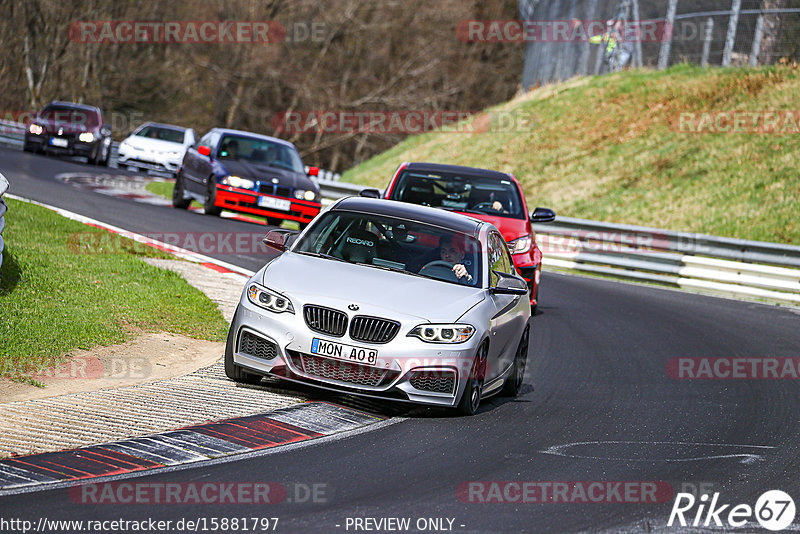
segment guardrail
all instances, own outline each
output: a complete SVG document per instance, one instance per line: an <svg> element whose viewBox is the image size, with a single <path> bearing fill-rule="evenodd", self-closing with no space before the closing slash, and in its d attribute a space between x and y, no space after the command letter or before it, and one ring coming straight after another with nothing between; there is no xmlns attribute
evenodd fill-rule
<svg viewBox="0 0 800 534"><path fill-rule="evenodd" d="M3 259L4 241L2 234L5 226L5 214L7 210L7 205L3 197L8 188L9 184L6 178L0 173L0 266L2 266Z"/></svg>
<svg viewBox="0 0 800 534"><path fill-rule="evenodd" d="M633 280L649 282L728 295L755 297L800 305L800 247L773 243L718 237L702 234L671 231L647 227L608 223L573 218L559 217L554 223L534 225L538 243L543 252L543 265Z"/></svg>
<svg viewBox="0 0 800 534"><path fill-rule="evenodd" d="M22 148L24 140L25 126L16 122L4 120L0 120L0 144L9 145Z"/></svg>
<svg viewBox="0 0 800 534"><path fill-rule="evenodd" d="M334 200L347 196L357 195L366 187L360 185L333 180L317 179L314 180L320 188L320 192L323 198L323 203L329 203Z"/></svg>

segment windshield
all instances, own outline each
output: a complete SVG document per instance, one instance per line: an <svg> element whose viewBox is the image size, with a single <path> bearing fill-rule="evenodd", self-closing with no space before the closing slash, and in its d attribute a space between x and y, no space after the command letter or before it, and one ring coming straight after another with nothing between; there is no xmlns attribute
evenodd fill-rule
<svg viewBox="0 0 800 534"><path fill-rule="evenodd" d="M446 229L421 223L384 216L342 211L332 211L323 214L291 250L297 253L315 255L348 262L368 265L373 267L475 287L481 286L480 242L473 237Z"/></svg>
<svg viewBox="0 0 800 534"><path fill-rule="evenodd" d="M136 136L182 144L184 141L185 132L181 129L168 128L159 126L150 125L144 127L135 134Z"/></svg>
<svg viewBox="0 0 800 534"><path fill-rule="evenodd" d="M465 212L479 213L524 219L526 216L523 204L516 185L511 179L501 179L451 173L432 173L421 171L404 171L398 178L389 197L395 200Z"/></svg>
<svg viewBox="0 0 800 534"><path fill-rule="evenodd" d="M247 160L254 163L287 169L299 173L304 173L304 167L299 155L295 149L289 146L260 139L242 136L225 135L220 142L220 147L218 156L220 159Z"/></svg>
<svg viewBox="0 0 800 534"><path fill-rule="evenodd" d="M46 106L39 115L40 120L48 123L78 125L89 127L95 127L99 125L99 121L96 112L65 106L52 105L54 106Z"/></svg>

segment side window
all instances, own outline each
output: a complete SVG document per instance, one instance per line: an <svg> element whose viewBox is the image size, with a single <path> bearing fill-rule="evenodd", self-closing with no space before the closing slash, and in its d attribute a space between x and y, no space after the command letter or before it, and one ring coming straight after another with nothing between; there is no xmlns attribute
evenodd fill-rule
<svg viewBox="0 0 800 534"><path fill-rule="evenodd" d="M212 154L217 143L219 139L220 135L218 132L211 131L201 138L196 147L201 145L210 147L212 150Z"/></svg>
<svg viewBox="0 0 800 534"><path fill-rule="evenodd" d="M496 237L494 234L490 234L488 240L488 261L489 265L490 287L496 286L498 281L499 276L494 271L502 271L502 252L498 249Z"/></svg>
<svg viewBox="0 0 800 534"><path fill-rule="evenodd" d="M515 274L515 269L513 265L513 261L503 240L498 234L493 233L490 237L491 248L490 249L490 267L492 271L498 271L509 274ZM497 275L491 273L492 279L492 283L496 282Z"/></svg>
<svg viewBox="0 0 800 534"><path fill-rule="evenodd" d="M209 146L211 138L211 133L209 132L198 141L194 147L195 149L202 145L207 146Z"/></svg>
<svg viewBox="0 0 800 534"><path fill-rule="evenodd" d="M516 274L516 270L514 264L507 246L501 236L497 236L498 241L498 245L502 253L504 260L503 262L505 267L504 272L511 274Z"/></svg>

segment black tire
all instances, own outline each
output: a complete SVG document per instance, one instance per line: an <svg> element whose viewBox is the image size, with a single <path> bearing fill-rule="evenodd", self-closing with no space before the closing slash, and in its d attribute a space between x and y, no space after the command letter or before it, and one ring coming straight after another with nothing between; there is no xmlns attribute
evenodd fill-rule
<svg viewBox="0 0 800 534"><path fill-rule="evenodd" d="M223 209L214 205L216 194L216 180L214 176L210 176L208 180L205 197L204 206L204 212L206 215L219 216Z"/></svg>
<svg viewBox="0 0 800 534"><path fill-rule="evenodd" d="M191 198L186 198L184 188L184 182L183 177L179 174L176 178L175 183L173 189L172 199L172 203L173 207L180 209L187 209L191 203Z"/></svg>
<svg viewBox="0 0 800 534"><path fill-rule="evenodd" d="M523 383L526 366L529 343L529 332L530 328L528 325L524 331L516 352L514 361L512 365L512 370L505 382L502 390L501 395L509 397L517 397Z"/></svg>
<svg viewBox="0 0 800 534"><path fill-rule="evenodd" d="M100 165L101 151L101 143L97 143L94 148L92 152L87 158L87 164L92 165Z"/></svg>
<svg viewBox="0 0 800 534"><path fill-rule="evenodd" d="M103 154L104 152L104 156L102 160L99 164L103 166L108 167L109 165L111 153L111 143L109 140L109 144L106 148L103 143L100 153Z"/></svg>
<svg viewBox="0 0 800 534"><path fill-rule="evenodd" d="M485 375L486 361L488 350L488 346L485 342L481 344L476 355L463 393L459 403L456 409L459 414L463 416L471 416L477 413L481 399Z"/></svg>
<svg viewBox="0 0 800 534"><path fill-rule="evenodd" d="M531 316L535 315L538 306L539 292L539 284L536 284L536 290L535 292L534 299L537 303L537 304L531 306Z"/></svg>
<svg viewBox="0 0 800 534"><path fill-rule="evenodd" d="M242 367L235 364L233 360L233 354L234 334L232 330L229 330L224 357L224 368L226 376L233 381L241 383L254 384L260 383L263 377L261 375L255 374L245 371Z"/></svg>
<svg viewBox="0 0 800 534"><path fill-rule="evenodd" d="M34 149L28 143L24 143L23 146L23 151L26 152L34 152Z"/></svg>

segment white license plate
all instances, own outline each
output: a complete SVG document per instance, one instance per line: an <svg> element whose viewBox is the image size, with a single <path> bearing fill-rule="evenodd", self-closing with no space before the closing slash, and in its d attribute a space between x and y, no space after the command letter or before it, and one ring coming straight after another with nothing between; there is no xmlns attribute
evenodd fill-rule
<svg viewBox="0 0 800 534"><path fill-rule="evenodd" d="M378 351L374 349L362 348L341 343L324 340L317 338L313 338L311 346L311 352L319 355L351 362L365 364L373 365L377 363Z"/></svg>
<svg viewBox="0 0 800 534"><path fill-rule="evenodd" d="M284 211L289 211L291 207L291 202L288 200L272 197L261 196L258 200L258 205L265 208L274 209Z"/></svg>
<svg viewBox="0 0 800 534"><path fill-rule="evenodd" d="M67 139L54 137L52 138L51 139L51 145L54 146L58 147L65 148L69 145Z"/></svg>

